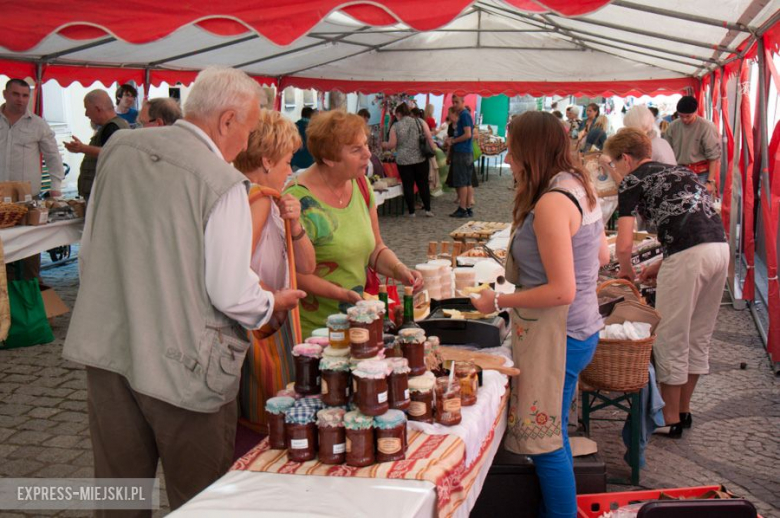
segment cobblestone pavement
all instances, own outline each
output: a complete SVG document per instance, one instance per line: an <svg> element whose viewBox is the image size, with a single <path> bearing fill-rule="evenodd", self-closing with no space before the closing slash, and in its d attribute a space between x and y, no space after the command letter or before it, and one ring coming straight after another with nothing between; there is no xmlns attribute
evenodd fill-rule
<svg viewBox="0 0 780 518"><path fill-rule="evenodd" d="M653 437L647 449L647 468L642 471L641 488L679 487L723 483L731 490L750 499L765 517L780 517L780 437L780 391L749 313L736 311L724 305L720 313L711 354L712 373L701 380L693 402L694 425L678 440ZM69 319L68 315L57 318L54 326L55 342L47 345L0 352L0 477L91 477L93 464L87 422L85 374L82 367L62 359L61 353ZM449 232L465 221L447 217L456 207L451 192L433 200L434 218L398 216L391 210L380 218L383 237L405 263L413 265L424 260L428 241L449 240ZM512 201L511 177L506 166L500 178L494 169L489 181L478 188L474 219L486 221L509 221ZM625 450L619 437L621 424L595 422L592 437L597 441L610 478L627 478L630 470L622 458ZM43 272L44 282L53 286L68 306L73 307L78 285L77 263ZM75 512L38 512L34 515L83 516ZM162 509L155 514L161 516L167 511L167 499L162 490ZM629 490L626 486L609 485L611 491ZM0 513L0 516L25 516L18 513ZM747 363L747 370L739 369L742 362Z"/></svg>

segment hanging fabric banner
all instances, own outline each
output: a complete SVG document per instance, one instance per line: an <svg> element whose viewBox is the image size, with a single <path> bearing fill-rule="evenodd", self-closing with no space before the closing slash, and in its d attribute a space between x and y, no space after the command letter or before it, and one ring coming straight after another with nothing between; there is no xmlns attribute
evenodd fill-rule
<svg viewBox="0 0 780 518"><path fill-rule="evenodd" d="M734 161L734 151L735 145L733 132L731 127L728 94L728 75L722 70L720 86L721 108L721 112L723 115L723 134L725 142L726 158L726 174L723 187L721 216L727 236L730 234L730 227L731 205Z"/></svg>
<svg viewBox="0 0 780 518"><path fill-rule="evenodd" d="M742 92L740 111L743 141L739 163L742 181L743 207L743 251L747 265L747 272L745 276L742 294L742 300L754 301L755 296L754 286L755 280L755 264L754 259L755 249L754 226L754 198L753 175L754 154L753 137L753 125L751 119L750 92L750 68L748 60L743 60L740 71L739 86Z"/></svg>
<svg viewBox="0 0 780 518"><path fill-rule="evenodd" d="M780 217L780 122L775 127L770 143L767 158L769 186L763 186L761 199L762 211L762 216L765 232L765 244L768 285L767 306L769 321L767 344L767 350L773 362L780 362L780 287L778 281L778 268L777 245L778 221ZM774 81L775 91L780 93L780 78L773 62L773 57L769 46L765 44L766 67ZM766 92L769 92L769 84L767 84Z"/></svg>

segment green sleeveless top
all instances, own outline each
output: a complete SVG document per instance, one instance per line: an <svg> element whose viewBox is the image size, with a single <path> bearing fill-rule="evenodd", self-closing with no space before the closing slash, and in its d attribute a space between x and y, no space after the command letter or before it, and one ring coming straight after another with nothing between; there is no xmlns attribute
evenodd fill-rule
<svg viewBox="0 0 780 518"><path fill-rule="evenodd" d="M333 207L320 200L304 186L296 184L289 187L285 192L291 194L301 201L301 221L315 249L316 257L316 275L337 285L362 294L366 280L366 267L376 244L372 229L369 211L357 182L352 180L352 196L348 205L343 210ZM309 337L314 329L324 326L328 315L346 311L347 304L334 300L308 294L300 303L300 316L303 338ZM369 205L373 206L375 202L373 192L370 188Z"/></svg>

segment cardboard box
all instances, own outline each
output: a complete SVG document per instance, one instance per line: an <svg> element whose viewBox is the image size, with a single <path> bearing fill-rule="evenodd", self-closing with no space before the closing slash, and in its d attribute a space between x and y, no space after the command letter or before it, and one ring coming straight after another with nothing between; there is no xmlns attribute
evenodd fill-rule
<svg viewBox="0 0 780 518"><path fill-rule="evenodd" d="M44 225L48 223L49 210L44 207L36 207L28 210L26 217L25 224L29 226L37 226Z"/></svg>
<svg viewBox="0 0 780 518"><path fill-rule="evenodd" d="M53 288L45 288L41 293L47 318L51 321L55 317L68 313L70 310L68 307L57 294Z"/></svg>
<svg viewBox="0 0 780 518"><path fill-rule="evenodd" d="M627 321L634 322L643 322L651 325L651 333L655 334L656 329L661 319L660 314L653 308L635 301L625 301L616 304L611 314L604 321L605 325L616 324L620 324Z"/></svg>

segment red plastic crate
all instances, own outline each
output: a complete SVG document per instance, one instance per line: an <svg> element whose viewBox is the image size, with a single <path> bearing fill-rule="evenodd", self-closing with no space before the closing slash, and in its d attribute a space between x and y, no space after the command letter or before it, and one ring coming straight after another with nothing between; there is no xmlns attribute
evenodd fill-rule
<svg viewBox="0 0 780 518"><path fill-rule="evenodd" d="M619 507L643 501L656 500L660 497L661 493L674 497L687 498L698 497L709 491L715 491L721 488L717 485L696 487L651 490L577 495L578 518L598 518L603 514Z"/></svg>

